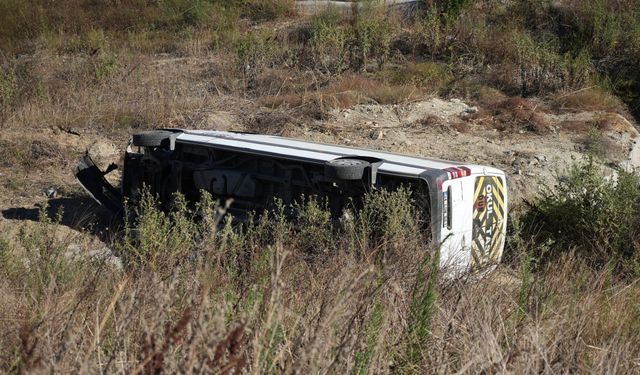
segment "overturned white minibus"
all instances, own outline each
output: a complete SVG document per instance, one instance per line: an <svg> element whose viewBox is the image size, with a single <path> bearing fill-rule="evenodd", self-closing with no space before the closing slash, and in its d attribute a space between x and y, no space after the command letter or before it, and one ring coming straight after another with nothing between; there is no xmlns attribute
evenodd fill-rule
<svg viewBox="0 0 640 375"><path fill-rule="evenodd" d="M504 247L507 221L507 186L504 172L493 167L460 163L350 147L317 143L275 136L235 132L165 129L133 134L124 159L122 186L117 190L105 180L104 175L114 169L114 164L104 172L98 169L87 154L75 170L76 178L99 203L114 211L121 209L123 196L135 200L143 183L167 203L174 192L180 192L191 200L197 200L201 190L206 190L219 200L234 199L231 208L235 215L267 209L276 197L288 205L301 196L325 198L332 212L340 213L347 203L373 189L379 188L394 189L401 186L410 188L423 217L428 218L433 242L441 245L441 265L463 270L493 265L500 261Z"/></svg>

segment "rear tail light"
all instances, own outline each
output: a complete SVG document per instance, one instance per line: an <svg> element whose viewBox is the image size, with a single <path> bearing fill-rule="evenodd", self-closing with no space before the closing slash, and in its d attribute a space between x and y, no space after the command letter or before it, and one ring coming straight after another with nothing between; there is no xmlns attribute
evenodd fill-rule
<svg viewBox="0 0 640 375"><path fill-rule="evenodd" d="M451 168L446 168L445 171L447 171L450 179L455 179L463 177L466 177L471 175L471 170L467 167L449 167Z"/></svg>

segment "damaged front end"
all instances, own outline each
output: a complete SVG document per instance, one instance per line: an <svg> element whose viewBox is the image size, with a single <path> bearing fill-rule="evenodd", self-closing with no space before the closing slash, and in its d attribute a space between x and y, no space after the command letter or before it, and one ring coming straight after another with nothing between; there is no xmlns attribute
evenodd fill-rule
<svg viewBox="0 0 640 375"><path fill-rule="evenodd" d="M95 201L113 212L119 212L123 207L122 193L106 180L105 175L116 169L116 165L112 163L105 171L100 170L93 161L88 152L81 158L74 172L76 178L84 189L92 196Z"/></svg>
<svg viewBox="0 0 640 375"><path fill-rule="evenodd" d="M150 187L152 193L163 198L178 190L178 182L175 171L180 169L176 166L171 170L173 163L171 159L178 130L158 130L134 134L130 141L124 156L124 162L121 187L117 188L110 184L105 177L109 173L118 168L113 162L103 171L95 164L88 152L83 156L75 169L76 178L87 192L101 205L115 213L120 212L123 208L123 198L136 202L142 186Z"/></svg>

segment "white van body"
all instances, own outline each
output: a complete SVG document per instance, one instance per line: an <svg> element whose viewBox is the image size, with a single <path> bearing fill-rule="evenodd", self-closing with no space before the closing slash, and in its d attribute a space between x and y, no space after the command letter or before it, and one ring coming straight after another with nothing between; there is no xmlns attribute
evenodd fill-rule
<svg viewBox="0 0 640 375"><path fill-rule="evenodd" d="M507 198L506 178L504 172L493 167L469 164L342 146L323 144L275 136L217 131L187 131L177 136L176 142L182 142L211 145L218 147L230 147L259 154L275 154L324 162L334 159L338 156L348 156L353 155L375 157L385 161L378 169L378 173L424 178L428 175L437 175L434 186L442 197L443 207L439 215L433 208L438 206L432 202L432 232L434 242L441 245L441 265L458 269L481 265L498 263L502 256L506 232ZM448 204L451 204L451 223L447 222ZM467 176L465 170L471 172Z"/></svg>
<svg viewBox="0 0 640 375"><path fill-rule="evenodd" d="M493 167L440 160L366 149L318 143L276 136L222 131L182 130L166 129L155 132L166 132L168 141L161 147L149 147L143 141L144 151L135 152L136 135L125 156L124 178L136 173L134 167L127 168L127 160L135 157L143 160L156 152L162 152L165 165L179 165L183 186L185 182L185 170L194 163L188 162L197 154L201 160L214 160L202 165L211 165L207 175L202 175L201 168L186 174L188 179L196 180L195 187L209 187L213 190L219 189L217 181L222 177L226 181L236 177L239 166L228 165L221 167L230 155L242 158L245 164L250 162L263 163L270 161L285 166L292 162L293 167L308 171L313 178L324 183L330 181L327 176L323 176L319 167L329 165L337 160L365 160L371 172L370 180L373 188L380 186L385 187L384 181L415 182L426 183L430 201L428 205L432 238L435 243L440 245L440 259L442 267L465 270L493 265L500 261L504 247L507 222L507 186L504 172ZM237 190L237 196L249 196L264 177L257 176L245 187ZM266 174L261 170L251 172L245 168L240 181L246 181L249 175ZM86 165L77 167L76 174L87 190L91 191L79 174L86 169ZM122 194L126 196L128 187L124 181Z"/></svg>

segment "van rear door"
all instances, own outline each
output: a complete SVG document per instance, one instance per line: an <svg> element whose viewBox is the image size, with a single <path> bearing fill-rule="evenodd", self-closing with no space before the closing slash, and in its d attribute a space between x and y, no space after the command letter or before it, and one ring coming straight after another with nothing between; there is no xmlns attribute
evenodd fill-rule
<svg viewBox="0 0 640 375"><path fill-rule="evenodd" d="M473 199L473 214L471 252L471 267L476 268L491 264L495 264L501 259L506 229L506 188L504 176L490 175L475 176L474 192Z"/></svg>

